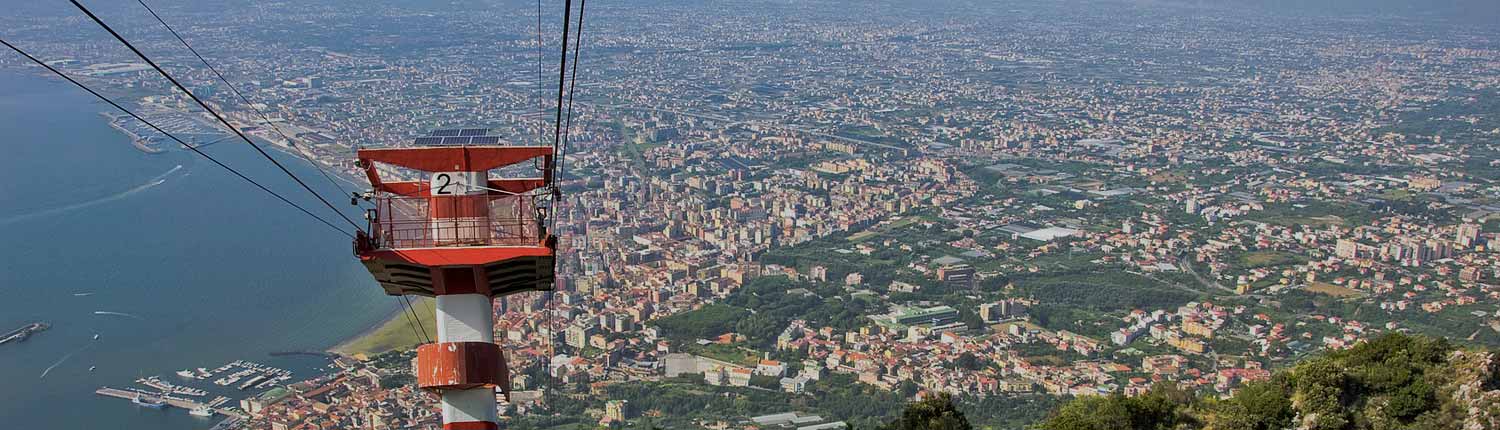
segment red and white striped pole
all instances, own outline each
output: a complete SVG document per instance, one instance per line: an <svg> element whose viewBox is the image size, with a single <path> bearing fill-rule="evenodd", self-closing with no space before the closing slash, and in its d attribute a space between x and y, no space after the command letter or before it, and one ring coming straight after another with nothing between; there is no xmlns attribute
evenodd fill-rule
<svg viewBox="0 0 1500 430"><path fill-rule="evenodd" d="M441 395L444 430L497 430L498 425L495 387L505 378L503 359L499 346L494 343L491 298L485 294L465 293L441 295L436 298L438 343L423 347L431 352L419 351L419 370L436 379L447 379L438 385L423 388L434 389ZM427 352L428 360L421 360L422 352Z"/></svg>
<svg viewBox="0 0 1500 430"><path fill-rule="evenodd" d="M498 430L496 388L508 389L509 376L501 349L494 341L492 300L486 271L483 266L460 265L430 267L436 299L437 342L418 348L418 386L441 395L443 426L444 430ZM432 194L429 198L429 216L435 245L442 246L471 242L481 243L489 238L488 213L488 197L482 189L473 189L466 185L483 183L484 172L441 172L432 174Z"/></svg>

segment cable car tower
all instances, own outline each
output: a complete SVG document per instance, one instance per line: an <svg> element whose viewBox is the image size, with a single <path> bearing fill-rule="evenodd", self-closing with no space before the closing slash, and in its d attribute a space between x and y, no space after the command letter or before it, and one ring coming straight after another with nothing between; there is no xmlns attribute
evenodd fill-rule
<svg viewBox="0 0 1500 430"><path fill-rule="evenodd" d="M374 201L375 208L367 211L369 228L354 240L355 253L388 295L436 297L437 341L418 347L417 368L418 387L441 395L444 430L497 430L496 389L509 396L509 374L501 348L494 341L494 298L527 291L544 291L552 289L556 241L546 227L553 195L554 148L550 146L501 146L489 129L434 130L430 136L417 138L414 146L357 150L358 165L363 168L374 190L363 197ZM539 177L512 177L495 171L524 170L526 161L540 173Z"/></svg>

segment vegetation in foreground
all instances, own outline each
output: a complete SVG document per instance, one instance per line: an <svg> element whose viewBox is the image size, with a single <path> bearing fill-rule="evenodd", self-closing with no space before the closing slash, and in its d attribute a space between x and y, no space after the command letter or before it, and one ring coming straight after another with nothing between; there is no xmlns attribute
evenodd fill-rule
<svg viewBox="0 0 1500 430"><path fill-rule="evenodd" d="M1500 428L1500 365L1495 352L1457 348L1443 339L1392 334L1340 351L1330 352L1277 373L1271 380L1250 384L1228 399L1196 397L1165 384L1140 397L1109 396L1079 398L1065 405L1038 426L1042 430L1153 430L1162 429L1249 430L1305 429L1310 430L1438 430L1442 429L1483 430Z"/></svg>
<svg viewBox="0 0 1500 430"><path fill-rule="evenodd" d="M972 428L965 416L954 404L950 395L943 393L908 405L898 419L888 424L881 426L879 430L968 430Z"/></svg>

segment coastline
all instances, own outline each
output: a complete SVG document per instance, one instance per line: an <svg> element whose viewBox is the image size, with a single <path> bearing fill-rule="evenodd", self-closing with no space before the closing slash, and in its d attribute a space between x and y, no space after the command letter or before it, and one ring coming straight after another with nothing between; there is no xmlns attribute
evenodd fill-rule
<svg viewBox="0 0 1500 430"><path fill-rule="evenodd" d="M422 331L426 331L425 336L419 337L418 325L413 325L405 309L399 301L386 318L330 348L328 352L344 356L373 355L394 350L403 350L412 348L436 337L436 320L435 302L426 298L411 301L412 311L419 320Z"/></svg>
<svg viewBox="0 0 1500 430"><path fill-rule="evenodd" d="M342 339L323 351L337 355L348 356L363 352L350 349L363 342L377 341L376 337L382 336L382 331L393 324L411 324L400 321L405 315L405 307L398 303L387 311L385 315L368 326ZM99 115L105 118L108 125L128 138L135 149L147 154L160 154L167 151L153 144L147 139L124 126L123 120L129 117L99 111ZM303 162L317 165L322 164L309 154L303 152L285 139L281 139L261 133L247 132L248 136L266 143L278 152L298 158ZM337 180L356 187L368 186L359 181L363 178L332 169L329 174ZM204 147L233 138L233 134L208 143L196 146Z"/></svg>
<svg viewBox="0 0 1500 430"><path fill-rule="evenodd" d="M341 355L345 355L344 350L359 342L376 334L382 328L396 319L401 318L405 308L397 302L384 317L376 321L369 326L341 340L336 344L324 350L327 352Z"/></svg>
<svg viewBox="0 0 1500 430"><path fill-rule="evenodd" d="M106 117L109 126L126 135L130 140L133 147L142 152L149 154L159 154L165 152L165 150L151 145L147 139L126 128L122 123L123 116L119 116L113 115L107 112L100 112L100 115Z"/></svg>
<svg viewBox="0 0 1500 430"><path fill-rule="evenodd" d="M40 223L61 228L4 225L4 242L70 250L67 259L12 246L5 258L23 270L7 271L7 283L51 286L46 289L15 288L0 307L0 314L16 320L0 328L0 335L27 321L49 320L54 326L24 343L0 345L0 356L14 357L15 365L0 366L0 381L16 381L0 389L0 418L8 428L111 428L168 430L201 430L211 425L180 410L159 414L100 398L93 392L101 385L128 384L142 376L243 359L281 367L307 377L323 374L329 363L313 356L269 356L280 351L321 350L358 332L396 310L350 253L348 242L309 222L286 222L291 213L244 190L245 184L188 151L174 151L175 142L151 139L165 153L151 157L130 145L129 136L109 126L98 102L65 83L0 71L0 89L8 95L0 104L0 129L18 144L8 148L7 182L48 185L17 188L11 198L27 201L57 196L58 204L167 178L164 185L63 212L47 212ZM179 246L199 239L208 230L216 238L250 249L279 249L262 257L276 260L274 274L241 259L246 255L231 248ZM248 147L231 141L208 152L228 165L269 170L264 159ZM319 172L291 158L271 153L296 175L312 180ZM201 216L146 216L176 207L212 208ZM217 283L255 289L258 294L241 294L237 288L194 288ZM319 179L308 183L321 193L333 196L333 186ZM96 308L135 314L143 318L91 314ZM106 266L104 271L70 271L69 265ZM43 378L39 375L67 354L74 354ZM322 152L324 160L343 159L344 152ZM125 127L143 133L142 125L127 118ZM176 125L202 129L163 112ZM158 177L179 163L184 167L169 177ZM95 230L115 233L102 241ZM193 138L217 138L198 132ZM180 177L197 167L189 180ZM88 228L67 228L84 222ZM53 203L39 210L57 209Z"/></svg>

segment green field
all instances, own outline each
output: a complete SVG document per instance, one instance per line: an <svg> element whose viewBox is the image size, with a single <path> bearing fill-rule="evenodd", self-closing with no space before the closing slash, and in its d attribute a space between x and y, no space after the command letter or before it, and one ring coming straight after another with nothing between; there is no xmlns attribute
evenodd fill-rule
<svg viewBox="0 0 1500 430"><path fill-rule="evenodd" d="M1413 198L1413 194L1410 190L1393 188L1385 190L1381 193L1380 198L1387 200L1398 201L1408 201Z"/></svg>
<svg viewBox="0 0 1500 430"><path fill-rule="evenodd" d="M919 216L906 216L885 225L876 226L861 232L849 236L845 239L850 242L860 242L871 239L875 237L888 234L893 231L900 229L924 220L924 218Z"/></svg>
<svg viewBox="0 0 1500 430"><path fill-rule="evenodd" d="M1237 266L1242 269L1250 269L1279 266L1304 263L1308 260L1304 257L1291 253L1276 251L1256 251L1240 254L1234 259Z"/></svg>
<svg viewBox="0 0 1500 430"><path fill-rule="evenodd" d="M373 355L388 351L410 348L420 344L424 341L413 329L409 319L404 311L392 314L391 318L372 331L367 332L355 339L336 346L332 351L351 356L358 354ZM426 329L428 338L436 339L435 302L427 298L418 298L411 301L422 325Z"/></svg>
<svg viewBox="0 0 1500 430"><path fill-rule="evenodd" d="M1064 272L1015 275L1011 279L1022 293L1051 305L1066 307L1085 314L1090 313L1169 308L1173 308L1198 299L1198 295L1165 285L1149 278L1115 269L1083 268L1074 268ZM1080 318L1064 318L1068 321L1075 321Z"/></svg>
<svg viewBox="0 0 1500 430"><path fill-rule="evenodd" d="M1334 225L1349 226L1368 225L1376 216L1361 204L1346 202L1302 202L1300 207L1289 204L1271 204L1266 206L1265 210L1252 215L1252 218L1272 224L1287 226L1305 225L1310 226L1323 226Z"/></svg>
<svg viewBox="0 0 1500 430"><path fill-rule="evenodd" d="M1308 291L1332 296L1342 298L1360 297L1364 294L1357 290L1352 289L1324 282L1313 282L1306 287Z"/></svg>
<svg viewBox="0 0 1500 430"><path fill-rule="evenodd" d="M695 343L687 343L680 346L681 351L721 361L747 366L755 366L761 360L761 353L738 345L715 344L699 345Z"/></svg>

